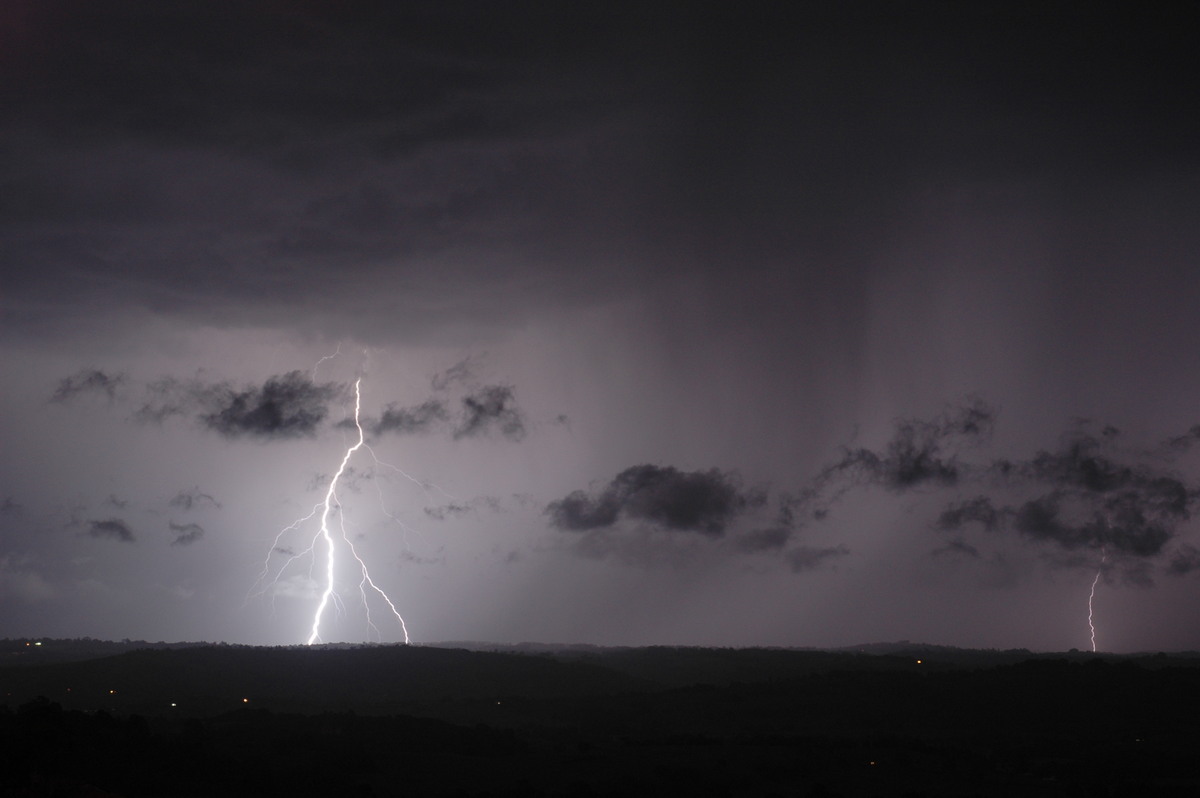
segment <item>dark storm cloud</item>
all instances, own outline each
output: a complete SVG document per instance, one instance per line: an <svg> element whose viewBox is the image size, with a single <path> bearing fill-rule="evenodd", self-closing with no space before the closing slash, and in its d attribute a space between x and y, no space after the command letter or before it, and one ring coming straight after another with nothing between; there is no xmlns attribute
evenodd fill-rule
<svg viewBox="0 0 1200 798"><path fill-rule="evenodd" d="M345 386L331 382L319 383L302 370L268 377L261 386L236 387L226 382L205 382L198 379L180 379L168 376L144 384L144 398L131 417L134 422L145 424L161 424L174 417L192 417L202 428L217 432L227 438L256 438L260 440L286 439L313 435L329 414L329 404L344 393ZM64 379L60 392L67 396L82 390L101 390L99 379L80 377ZM390 423L400 423L394 408Z"/></svg>
<svg viewBox="0 0 1200 798"><path fill-rule="evenodd" d="M81 395L100 393L106 395L110 401L115 398L117 390L127 382L127 376L121 373L110 374L94 368L82 370L75 374L62 379L50 398L51 402L67 402Z"/></svg>
<svg viewBox="0 0 1200 798"><path fill-rule="evenodd" d="M677 267L664 257L627 258L622 236L702 247L745 228L765 247L793 247L797 234L819 244L859 214L902 204L913 174L974 186L1013 176L1074 185L1089 175L1195 162L1196 84L1185 26L1092 13L1082 28L1073 14L1047 12L1033 24L1015 15L866 6L879 14L798 5L682 13L670 4L573 4L554 13L535 3L241 4L126 2L113 6L70 0L33 4L22 32L6 41L1 142L9 156L0 172L0 224L6 235L7 328L40 329L65 324L82 309L128 319L131 307L218 324L324 322L367 337L418 335L442 324L506 325L551 299L584 304ZM740 276L755 258L711 259L703 268ZM586 268L559 268L564 250Z"/></svg>
<svg viewBox="0 0 1200 798"><path fill-rule="evenodd" d="M293 438L313 435L328 413L328 404L341 393L341 387L333 383L317 383L305 372L293 371L286 374L270 378L260 387L252 387L238 391L226 388L219 400L219 409L199 417L202 424L228 438L252 437L264 440Z"/></svg>
<svg viewBox="0 0 1200 798"><path fill-rule="evenodd" d="M1008 488L1037 494L1022 501L1000 503L982 495L946 506L937 523L944 530L958 530L975 523L990 532L1010 529L1034 541L1052 543L1065 550L1094 549L1137 558L1159 556L1182 523L1188 520L1200 494L1164 465L1161 456L1145 457L1146 463L1127 460L1138 455L1119 448L1119 433L1114 427L1105 427L1095 434L1083 428L1072 431L1057 450L1040 450L1029 461L1004 461L993 465L992 472L1001 475Z"/></svg>
<svg viewBox="0 0 1200 798"><path fill-rule="evenodd" d="M1007 509L997 509L987 496L977 496L971 499L949 505L942 512L938 521L938 526L947 530L955 530L960 529L970 523L978 524L988 531L996 530L1013 512Z"/></svg>
<svg viewBox="0 0 1200 798"><path fill-rule="evenodd" d="M514 388L508 384L476 386L458 399L459 411L452 413L450 399L430 398L418 404L406 406L393 402L388 404L378 419L363 418L361 423L373 436L421 434L428 434L440 430L448 431L455 439L484 437L494 433L513 441L521 441L527 434L525 414L517 402ZM458 384L471 379L472 360L468 359L457 363L449 369L434 376L432 380L434 391L444 392ZM342 421L337 426L353 429L353 421Z"/></svg>
<svg viewBox="0 0 1200 798"><path fill-rule="evenodd" d="M744 553L765 552L776 552L782 550L797 530L803 526L803 519L797 517L797 511L808 509L818 521L823 515L823 510L813 510L810 505L811 496L800 496L784 493L778 497L778 510L772 526L751 531L740 537L734 542L735 548ZM760 498L761 502L765 503L766 498L765 493Z"/></svg>
<svg viewBox="0 0 1200 798"><path fill-rule="evenodd" d="M977 560L980 556L980 552L976 547L969 544L960 538L954 538L949 541L943 546L931 552L934 556L951 555L962 555Z"/></svg>
<svg viewBox="0 0 1200 798"><path fill-rule="evenodd" d="M343 393L343 386L333 383L317 383L306 372L293 371L270 377L260 386L237 388L225 382L206 383L196 379L181 380L168 376L145 385L146 398L132 416L139 423L161 423L173 417L193 417L203 427L231 439L247 437L262 440L286 439L313 435L328 415L328 405Z"/></svg>
<svg viewBox="0 0 1200 798"><path fill-rule="evenodd" d="M144 388L145 399L132 416L137 423L161 424L170 418L189 415L206 405L216 401L224 386L218 385L208 385L196 380L180 380L173 377L165 377L146 384Z"/></svg>
<svg viewBox="0 0 1200 798"><path fill-rule="evenodd" d="M1080 433L1072 436L1060 450L1055 452L1040 451L1031 461L1020 466L1022 473L1034 481L1094 496L1115 496L1136 493L1142 502L1158 513L1186 518L1190 498L1188 489L1178 477L1142 464L1129 464L1113 459L1111 442L1118 434L1109 426L1098 436Z"/></svg>
<svg viewBox="0 0 1200 798"><path fill-rule="evenodd" d="M1180 452L1187 452L1198 443L1200 443L1200 424L1190 428L1186 433L1170 438L1166 443L1166 448Z"/></svg>
<svg viewBox="0 0 1200 798"><path fill-rule="evenodd" d="M1172 555L1167 567L1168 573L1179 577L1200 569L1200 549L1189 544L1183 544Z"/></svg>
<svg viewBox="0 0 1200 798"><path fill-rule="evenodd" d="M762 529L754 530L737 538L734 545L739 551L747 553L766 552L776 552L780 550L786 545L792 534L792 529L785 527L773 527Z"/></svg>
<svg viewBox="0 0 1200 798"><path fill-rule="evenodd" d="M194 543L203 537L205 530L199 525L195 523L188 523L178 524L173 522L169 522L169 526L170 530L175 536L171 543L172 546L186 546Z"/></svg>
<svg viewBox="0 0 1200 798"><path fill-rule="evenodd" d="M748 510L762 505L766 497L754 491L743 491L737 475L716 470L685 472L674 468L646 464L625 469L597 494L575 491L564 498L550 503L544 511L553 526L564 531L580 532L612 527L622 520L646 522L667 530L698 533L712 538L723 535L729 523Z"/></svg>
<svg viewBox="0 0 1200 798"><path fill-rule="evenodd" d="M521 440L526 434L524 414L517 405L512 387L505 385L491 385L481 387L461 399L461 415L454 431L454 438L475 437L489 434L494 431L511 440Z"/></svg>
<svg viewBox="0 0 1200 798"><path fill-rule="evenodd" d="M189 490L180 490L169 502L169 506L183 510L189 510L206 504L217 509L221 509L221 505L212 495L202 492L197 488L193 488Z"/></svg>
<svg viewBox="0 0 1200 798"><path fill-rule="evenodd" d="M436 520L440 521L455 517L466 515L473 512L473 509L470 505L462 503L452 503L433 507L425 507L423 510L426 515Z"/></svg>
<svg viewBox="0 0 1200 798"><path fill-rule="evenodd" d="M839 500L855 488L882 487L896 494L920 488L946 488L955 486L965 477L973 473L973 467L959 459L965 450L977 448L990 437L995 423L996 409L978 397L969 397L961 403L947 407L939 416L931 419L903 419L896 421L890 440L880 449L858 448L845 450L841 459L825 468L808 484L781 499L781 512L788 528L813 520L823 520Z"/></svg>
<svg viewBox="0 0 1200 798"><path fill-rule="evenodd" d="M368 424L369 431L376 436L390 433L400 435L429 433L436 427L448 421L449 413L445 403L439 400L431 399L418 405L409 407L399 407L392 402L387 405L378 420Z"/></svg>
<svg viewBox="0 0 1200 798"><path fill-rule="evenodd" d="M822 548L802 546L787 552L784 557L792 571L798 573L818 569L832 559L846 556L850 553L848 548L843 545Z"/></svg>
<svg viewBox="0 0 1200 798"><path fill-rule="evenodd" d="M1011 525L1018 532L1036 541L1050 541L1067 550L1084 548L1101 549L1143 557L1158 554L1172 535L1167 528L1150 520L1136 507L1112 517L1097 512L1084 519L1074 519L1063 506L1061 494L1053 493L1026 502L1014 510Z"/></svg>
<svg viewBox="0 0 1200 798"><path fill-rule="evenodd" d="M417 565L445 564L445 556L442 549L437 550L440 556L434 557L422 557L411 550L405 549L400 552L399 559L402 563Z"/></svg>
<svg viewBox="0 0 1200 798"><path fill-rule="evenodd" d="M133 542L135 537L131 528L124 520L115 519L93 520L88 522L86 533L95 538L108 538L124 542Z"/></svg>
<svg viewBox="0 0 1200 798"><path fill-rule="evenodd" d="M947 491L966 488L976 495L947 502L937 518L936 527L951 534L977 527L988 534L1013 533L1034 543L1048 544L1060 552L1101 552L1120 559L1128 580L1148 579L1148 570L1135 562L1162 555L1200 501L1200 489L1170 469L1171 459L1186 450L1191 434L1168 439L1158 450L1140 450L1125 445L1118 428L1079 421L1055 448L1039 450L1029 459L984 460L979 451L992 432L996 413L983 401L975 399L932 420L899 421L892 439L881 450L853 449L793 496L784 496L783 507L799 521L824 518L833 504L852 489L878 486L896 494L919 488ZM978 559L979 551L959 535L934 554L957 552ZM1058 559L1052 561L1092 567L1092 559ZM781 524L789 530L798 524Z"/></svg>
<svg viewBox="0 0 1200 798"><path fill-rule="evenodd" d="M431 386L434 391L445 391L457 384L472 381L480 361L474 357L467 357L431 377Z"/></svg>
<svg viewBox="0 0 1200 798"><path fill-rule="evenodd" d="M861 448L848 451L842 461L831 467L828 479L849 478L857 481L880 485L892 491L900 492L925 485L944 486L954 485L960 478L963 467L957 458L957 452L965 444L973 444L989 436L994 426L995 410L980 399L973 398L961 405L950 409L934 420L909 419L897 422L893 436L884 449L877 451Z"/></svg>
<svg viewBox="0 0 1200 798"><path fill-rule="evenodd" d="M361 486L363 482L373 479L374 471L363 471L351 466L346 466L338 480L339 490L344 490L353 493L361 492ZM314 474L305 485L306 492L326 492L334 477L333 473L323 473L319 472Z"/></svg>
<svg viewBox="0 0 1200 798"><path fill-rule="evenodd" d="M523 289L550 260L535 241L521 247L526 258L504 257L494 245L549 218L571 219L587 205L562 167L579 163L578 141L596 136L621 100L634 98L619 76L634 72L624 57L641 49L628 40L643 37L607 10L573 9L558 16L530 7L463 10L438 3L372 4L355 10L248 3L218 12L201 2L134 2L100 13L88 2L39 4L19 45L6 49L5 113L0 132L5 151L21 153L0 169L0 227L11 231L12 292L35 302L12 302L10 319L36 328L38 310L70 305L113 312L133 306L216 323L321 321L367 335L394 336L442 323L506 324L516 305L533 305L539 298ZM91 280L74 279L79 263L87 263ZM561 226L569 243L579 220ZM585 283L563 270L557 282ZM584 224L601 230L604 213ZM323 292L320 304L308 301L314 289Z"/></svg>

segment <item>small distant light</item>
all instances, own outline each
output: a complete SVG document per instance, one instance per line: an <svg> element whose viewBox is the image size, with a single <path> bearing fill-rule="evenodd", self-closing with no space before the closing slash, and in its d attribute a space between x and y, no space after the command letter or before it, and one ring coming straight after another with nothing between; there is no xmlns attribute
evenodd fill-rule
<svg viewBox="0 0 1200 798"><path fill-rule="evenodd" d="M176 707L178 705L174 702L173 702L169 705L172 707Z"/></svg>
<svg viewBox="0 0 1200 798"><path fill-rule="evenodd" d="M501 705L502 702L498 700L496 703L497 705Z"/></svg>
<svg viewBox="0 0 1200 798"><path fill-rule="evenodd" d="M42 642L39 641L34 643L35 647L39 647L43 645Z"/></svg>
<svg viewBox="0 0 1200 798"><path fill-rule="evenodd" d="M923 661L921 659L917 659L916 662L916 664L921 665Z"/></svg>
<svg viewBox="0 0 1200 798"><path fill-rule="evenodd" d="M876 764L876 762L874 761L870 761L869 764L871 766L875 766Z"/></svg>
<svg viewBox="0 0 1200 798"><path fill-rule="evenodd" d="M110 695L112 695L116 693L116 690L112 689L110 689L109 692Z"/></svg>
<svg viewBox="0 0 1200 798"><path fill-rule="evenodd" d="M249 701L249 699L247 698L243 698L242 701L244 703L248 703Z"/></svg>

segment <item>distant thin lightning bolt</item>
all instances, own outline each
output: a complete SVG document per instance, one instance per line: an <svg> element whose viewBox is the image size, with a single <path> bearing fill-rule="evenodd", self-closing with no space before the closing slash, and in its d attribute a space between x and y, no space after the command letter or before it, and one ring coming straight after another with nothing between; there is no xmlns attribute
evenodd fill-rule
<svg viewBox="0 0 1200 798"><path fill-rule="evenodd" d="M1097 585L1103 571L1104 565L1107 557L1106 550L1102 547L1102 558L1094 579L1092 583L1088 601L1088 622L1091 638L1091 650L1094 654L1097 650L1095 637L1096 633L1094 622L1093 604Z"/></svg>
<svg viewBox="0 0 1200 798"><path fill-rule="evenodd" d="M317 372L321 364L328 360L336 358L340 353L340 343L339 343L334 353L330 355L321 357L314 366L312 370L312 376L315 381Z"/></svg>
<svg viewBox="0 0 1200 798"><path fill-rule="evenodd" d="M291 563L307 554L312 554L312 546L298 554L279 546L281 539L289 532L298 529L300 525L314 517L323 505L318 503L307 515L297 520L280 530L276 535L264 559L262 569L247 595L246 602L253 596L261 596L272 586L277 584L283 572ZM288 558L280 568L273 579L268 579L271 555L277 553L286 553ZM274 593L272 593L272 606L274 609Z"/></svg>
<svg viewBox="0 0 1200 798"><path fill-rule="evenodd" d="M361 396L361 378L355 381L355 425L358 432L358 440L347 449L339 467L330 482L322 507L319 536L325 540L326 548L325 587L314 615L311 632L306 644L312 645L320 639L320 625L322 617L334 593L335 553L335 541L329 529L329 517L335 502L341 507L336 495L337 484L354 453L366 443L360 420ZM410 641L405 621L390 598L371 578L365 564L354 548L345 532L344 526L339 523L339 529L351 552L360 567L361 573L360 590L365 594L365 584L380 594L401 626L406 644ZM370 621L368 609L368 623L374 627Z"/></svg>

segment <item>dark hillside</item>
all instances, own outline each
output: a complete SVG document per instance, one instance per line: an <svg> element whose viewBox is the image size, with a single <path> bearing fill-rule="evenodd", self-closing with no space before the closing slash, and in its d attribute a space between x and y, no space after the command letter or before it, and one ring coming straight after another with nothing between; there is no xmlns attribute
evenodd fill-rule
<svg viewBox="0 0 1200 798"><path fill-rule="evenodd" d="M528 656L406 646L378 646L351 648L270 648L207 646L174 650L142 650L90 661L0 669L0 689L9 703L23 703L41 694L70 708L146 713L183 712L196 717L219 713L244 705L284 712L352 711L385 715L411 703L447 698L492 700L509 696L548 698L644 689L641 680L584 662L562 662L543 656Z"/></svg>
<svg viewBox="0 0 1200 798"><path fill-rule="evenodd" d="M1200 793L1200 670L1194 657L1039 656L1011 663L1011 653L935 651L925 656L760 649L545 649L529 653L393 646L265 648L208 646L135 651L94 660L0 668L6 706L0 709L0 796L306 796L315 795L574 796L579 795L858 796L1193 796Z"/></svg>

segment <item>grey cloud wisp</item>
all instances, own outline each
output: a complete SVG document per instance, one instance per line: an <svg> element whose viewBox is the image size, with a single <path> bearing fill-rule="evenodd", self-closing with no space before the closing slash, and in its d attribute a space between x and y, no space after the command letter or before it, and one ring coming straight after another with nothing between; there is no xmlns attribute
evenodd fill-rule
<svg viewBox="0 0 1200 798"><path fill-rule="evenodd" d="M220 509L221 505L212 495L203 492L196 488L188 490L180 490L168 503L171 507L186 511L205 506Z"/></svg>
<svg viewBox="0 0 1200 798"><path fill-rule="evenodd" d="M130 543L134 542L135 538L133 531L124 520L115 519L93 520L88 522L86 533L93 538L104 539L112 539L121 542Z"/></svg>
<svg viewBox="0 0 1200 798"><path fill-rule="evenodd" d="M62 379L51 397L51 402L67 402L81 395L94 394L104 394L110 400L115 399L118 388L128 381L126 375L120 373L110 374L93 368L81 370L75 374Z"/></svg>
<svg viewBox="0 0 1200 798"><path fill-rule="evenodd" d="M204 528L195 523L188 523L178 524L174 522L169 522L169 529L173 533L174 537L171 542L171 546L186 546L194 543L202 538L205 532Z"/></svg>
<svg viewBox="0 0 1200 798"><path fill-rule="evenodd" d="M364 419L364 425L376 437L388 434L402 435L427 434L439 431L449 432L454 439L486 437L496 435L514 441L521 441L526 435L528 430L524 411L518 406L513 386L496 384L479 386L458 399L458 412L452 412L450 403L440 398L431 398L415 405L403 406L390 402L377 419ZM446 381L435 389L443 390L452 382ZM353 422L345 421L340 426L353 426Z"/></svg>

